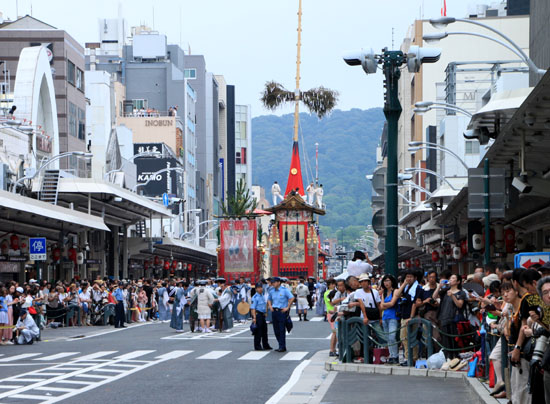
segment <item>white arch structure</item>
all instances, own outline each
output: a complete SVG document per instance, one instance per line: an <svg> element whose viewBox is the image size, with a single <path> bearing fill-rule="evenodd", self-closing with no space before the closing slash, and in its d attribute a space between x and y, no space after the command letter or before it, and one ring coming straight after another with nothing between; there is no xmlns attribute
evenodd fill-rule
<svg viewBox="0 0 550 404"><path fill-rule="evenodd" d="M22 49L18 63L14 91L14 104L17 108L15 114L18 119L31 121L33 126L40 126L45 135L49 137L52 143L52 151L49 157L59 155L59 135L55 92L51 69L45 46L35 46ZM33 151L37 152L37 135L35 130L31 139ZM36 158L31 158L31 167L35 168L39 162ZM58 162L53 162L51 168L58 168Z"/></svg>

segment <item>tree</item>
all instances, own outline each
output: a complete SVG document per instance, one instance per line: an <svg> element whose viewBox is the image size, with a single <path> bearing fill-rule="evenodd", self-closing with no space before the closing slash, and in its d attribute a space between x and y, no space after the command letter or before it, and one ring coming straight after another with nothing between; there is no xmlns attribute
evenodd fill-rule
<svg viewBox="0 0 550 404"><path fill-rule="evenodd" d="M243 216L252 215L257 206L257 202L250 194L249 190L247 189L245 181L241 178L237 185L236 192L235 196L228 196L227 204L223 203L222 205L222 209L224 216L235 216L239 217Z"/></svg>

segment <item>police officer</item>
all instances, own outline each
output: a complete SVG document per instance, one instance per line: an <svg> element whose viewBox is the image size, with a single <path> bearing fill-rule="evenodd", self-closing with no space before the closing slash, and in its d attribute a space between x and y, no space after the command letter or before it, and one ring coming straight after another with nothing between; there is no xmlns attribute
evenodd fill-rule
<svg viewBox="0 0 550 404"><path fill-rule="evenodd" d="M266 319L267 304L263 294L263 283L257 282L255 289L256 292L252 298L251 303L251 311L253 322L257 326L257 330L254 336L254 349L259 351L264 350L271 350L272 348L268 342L268 333Z"/></svg>
<svg viewBox="0 0 550 404"><path fill-rule="evenodd" d="M278 276L271 279L273 288L270 290L268 300L268 308L272 310L273 314L273 329L279 345L277 352L286 352L286 334L285 325L286 319L289 315L290 308L294 300L294 297L288 289L281 286L281 280Z"/></svg>
<svg viewBox="0 0 550 404"><path fill-rule="evenodd" d="M115 309L115 328L127 328L124 325L124 305L123 301L124 299L122 287L122 282L119 282L117 288L113 291L112 296L116 300Z"/></svg>

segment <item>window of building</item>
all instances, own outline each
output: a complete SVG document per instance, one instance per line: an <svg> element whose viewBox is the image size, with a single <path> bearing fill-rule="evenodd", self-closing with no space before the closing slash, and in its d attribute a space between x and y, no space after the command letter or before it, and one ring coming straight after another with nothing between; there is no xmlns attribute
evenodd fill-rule
<svg viewBox="0 0 550 404"><path fill-rule="evenodd" d="M75 85L75 71L76 69L75 64L68 60L67 65L67 81L73 85Z"/></svg>
<svg viewBox="0 0 550 404"><path fill-rule="evenodd" d="M188 69L184 69L184 77L190 79L195 79L196 77L196 69L192 68Z"/></svg>
<svg viewBox="0 0 550 404"><path fill-rule="evenodd" d="M77 68L76 71L76 86L79 90L84 91L84 75L83 71Z"/></svg>
<svg viewBox="0 0 550 404"><path fill-rule="evenodd" d="M246 148L241 148L241 160L242 164L247 164L247 152Z"/></svg>
<svg viewBox="0 0 550 404"><path fill-rule="evenodd" d="M241 139L245 139L247 138L246 123L245 121L241 121L240 123L239 121L240 129L240 135Z"/></svg>
<svg viewBox="0 0 550 404"><path fill-rule="evenodd" d="M134 99L133 101L132 99L133 108L139 110L143 108L143 109L147 109L148 105L148 101L145 99Z"/></svg>
<svg viewBox="0 0 550 404"><path fill-rule="evenodd" d="M465 154L479 154L480 146L479 142L476 140L467 140L465 143Z"/></svg>
<svg viewBox="0 0 550 404"><path fill-rule="evenodd" d="M79 108L78 109L78 138L82 140L84 140L86 136L85 125L85 111Z"/></svg>
<svg viewBox="0 0 550 404"><path fill-rule="evenodd" d="M68 130L69 134L70 135L74 137L78 137L78 109L76 105L70 102L69 103L69 114L68 118L69 122L69 126Z"/></svg>
<svg viewBox="0 0 550 404"><path fill-rule="evenodd" d="M236 152L236 164L241 164L241 154L240 152Z"/></svg>

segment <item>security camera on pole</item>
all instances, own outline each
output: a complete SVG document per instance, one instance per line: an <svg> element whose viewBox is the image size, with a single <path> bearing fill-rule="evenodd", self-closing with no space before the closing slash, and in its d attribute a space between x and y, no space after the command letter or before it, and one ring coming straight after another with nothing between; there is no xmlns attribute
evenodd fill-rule
<svg viewBox="0 0 550 404"><path fill-rule="evenodd" d="M397 216L398 200L398 172L397 165L398 121L402 111L398 96L398 83L400 76L400 68L403 64L407 65L409 72L414 73L419 71L422 63L435 63L440 59L441 51L435 48L424 48L412 45L406 55L401 51L390 51L386 48L382 50L382 54L377 55L371 48L366 51L350 52L344 56L344 61L351 66L361 65L366 74L375 73L380 63L385 76L384 85L386 91L385 95L384 112L388 125L387 150L386 193L387 197L386 204L386 250L385 255L386 273L396 275L398 263L398 220Z"/></svg>

